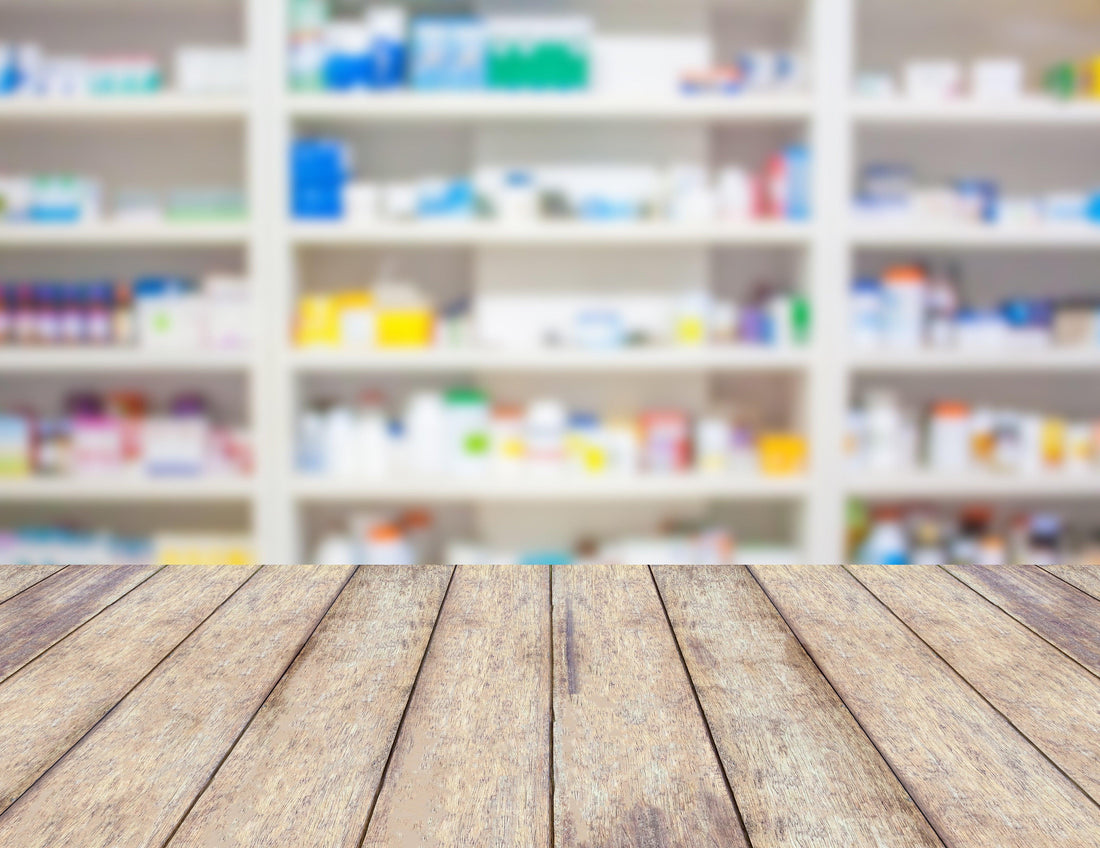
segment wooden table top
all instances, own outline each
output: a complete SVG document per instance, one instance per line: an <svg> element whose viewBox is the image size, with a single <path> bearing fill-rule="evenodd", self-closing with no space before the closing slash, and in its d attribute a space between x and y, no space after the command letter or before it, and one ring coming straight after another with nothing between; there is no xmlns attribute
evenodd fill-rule
<svg viewBox="0 0 1100 848"><path fill-rule="evenodd" d="M722 568L566 567L544 568L136 567L0 568L0 847L9 848L476 846L584 846L588 848L778 846L913 848L940 846L1097 848L1100 841L1100 569L817 567Z"/></svg>

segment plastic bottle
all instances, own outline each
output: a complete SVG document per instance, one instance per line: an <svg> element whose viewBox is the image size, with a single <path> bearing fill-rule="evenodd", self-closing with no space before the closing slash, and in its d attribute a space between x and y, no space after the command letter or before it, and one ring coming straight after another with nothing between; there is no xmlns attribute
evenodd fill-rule
<svg viewBox="0 0 1100 848"><path fill-rule="evenodd" d="M410 470L415 474L429 477L441 475L447 467L445 456L446 432L446 423L443 399L438 392L421 392L413 395L408 404L406 418Z"/></svg>
<svg viewBox="0 0 1100 848"><path fill-rule="evenodd" d="M465 477L477 477L484 474L488 468L490 452L490 435L489 408L486 396L477 389L459 388L447 392L444 400L447 437L447 451L446 462L451 473Z"/></svg>
<svg viewBox="0 0 1100 848"><path fill-rule="evenodd" d="M125 284L119 284L114 287L114 303L112 317L112 340L115 345L126 346L132 344L135 333L135 325L133 313L133 299L130 287Z"/></svg>
<svg viewBox="0 0 1100 848"><path fill-rule="evenodd" d="M953 275L948 271L933 275L929 281L926 296L926 341L929 346L935 348L946 348L955 344L955 321L959 310L960 300L958 288Z"/></svg>
<svg viewBox="0 0 1100 848"><path fill-rule="evenodd" d="M918 266L899 266L889 270L884 276L883 281L885 316L885 341L890 348L913 349L921 346L925 338L925 317L927 283L924 272Z"/></svg>
<svg viewBox="0 0 1100 848"><path fill-rule="evenodd" d="M909 560L907 539L900 512L896 510L883 508L876 512L871 530L859 558L866 564L885 565L909 565Z"/></svg>
<svg viewBox="0 0 1100 848"><path fill-rule="evenodd" d="M560 401L542 400L531 404L528 409L525 426L529 468L535 473L561 473L565 466L565 450L564 445L566 429L567 413Z"/></svg>
<svg viewBox="0 0 1100 848"><path fill-rule="evenodd" d="M951 473L963 472L970 468L972 463L971 438L971 409L965 404L956 402L947 401L936 404L933 409L929 429L928 459L931 469L938 472Z"/></svg>
<svg viewBox="0 0 1100 848"><path fill-rule="evenodd" d="M367 535L364 553L364 564L369 565L407 566L416 564L412 548L398 526L386 523L377 525L370 529Z"/></svg>
<svg viewBox="0 0 1100 848"><path fill-rule="evenodd" d="M367 18L370 35L370 53L372 61L372 83L375 88L383 90L395 89L404 85L407 77L408 59L407 34L407 15L403 8L394 6L369 9Z"/></svg>
<svg viewBox="0 0 1100 848"><path fill-rule="evenodd" d="M880 348L885 342L884 305L884 295L883 288L879 280L873 277L861 277L852 286L850 306L850 337L853 348L863 350Z"/></svg>

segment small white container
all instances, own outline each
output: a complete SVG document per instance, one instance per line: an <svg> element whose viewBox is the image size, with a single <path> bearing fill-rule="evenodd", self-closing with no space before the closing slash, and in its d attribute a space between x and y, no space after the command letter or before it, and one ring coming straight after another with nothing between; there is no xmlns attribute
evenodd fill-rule
<svg viewBox="0 0 1100 848"><path fill-rule="evenodd" d="M906 93L909 98L922 101L942 101L956 98L961 93L962 69L959 63L951 60L915 60L908 63L905 68L905 77Z"/></svg>
<svg viewBox="0 0 1100 848"><path fill-rule="evenodd" d="M972 430L971 414L969 408L961 404L946 403L937 405L933 412L929 426L929 466L934 471L942 473L960 473L969 470L972 466L971 436Z"/></svg>
<svg viewBox="0 0 1100 848"><path fill-rule="evenodd" d="M349 221L355 223L368 223L377 221L381 210L381 193L377 185L366 182L350 182L343 188L343 199L345 218Z"/></svg>
<svg viewBox="0 0 1100 848"><path fill-rule="evenodd" d="M984 101L1007 101L1019 99L1023 94L1025 75L1023 64L1019 60L1010 58L990 58L977 60L972 64L970 90L972 98Z"/></svg>

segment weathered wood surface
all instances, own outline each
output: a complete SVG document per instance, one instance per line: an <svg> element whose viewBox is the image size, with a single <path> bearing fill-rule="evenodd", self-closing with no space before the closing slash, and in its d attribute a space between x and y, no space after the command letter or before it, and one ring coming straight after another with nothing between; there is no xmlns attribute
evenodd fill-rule
<svg viewBox="0 0 1100 848"><path fill-rule="evenodd" d="M1039 635L1087 667L1095 674L1100 675L1100 601L1054 576L1035 567L999 568L969 566L948 568L951 573Z"/></svg>
<svg viewBox="0 0 1100 848"><path fill-rule="evenodd" d="M25 664L76 629L158 570L149 566L126 566L106 567L72 566L48 577L0 606L0 682Z"/></svg>
<svg viewBox="0 0 1100 848"><path fill-rule="evenodd" d="M62 566L0 566L0 604L60 570Z"/></svg>
<svg viewBox="0 0 1100 848"><path fill-rule="evenodd" d="M0 792L0 814L50 766L54 763L256 570L245 566L205 571L175 566L161 571L134 589L124 602L113 605L0 685Z"/></svg>
<svg viewBox="0 0 1100 848"><path fill-rule="evenodd" d="M162 846L287 667L349 577L349 568L267 568L260 571L52 768L0 816L0 845L24 848L139 848Z"/></svg>
<svg viewBox="0 0 1100 848"><path fill-rule="evenodd" d="M1100 601L1100 566L1045 566L1044 570L1075 586Z"/></svg>
<svg viewBox="0 0 1100 848"><path fill-rule="evenodd" d="M801 845L879 848L884 845L941 846L940 840L855 720L746 569L657 567L653 570L755 848Z"/></svg>
<svg viewBox="0 0 1100 848"><path fill-rule="evenodd" d="M728 846L749 845L648 569L641 568L574 566L554 569L554 655L555 845L582 848L630 848L634 846Z"/></svg>
<svg viewBox="0 0 1100 848"><path fill-rule="evenodd" d="M12 667L0 685L0 848L221 848L406 846L604 848L667 846L882 848L1093 848L1100 843L1100 677L1089 669L1100 601L1064 580L1090 577L1075 570L898 568L629 568L576 566L553 568L68 568L50 573L0 603L0 657Z"/></svg>
<svg viewBox="0 0 1100 848"><path fill-rule="evenodd" d="M1100 830L1100 808L921 641L842 567L757 567L752 571L790 624L802 643L839 693L948 846L1027 846L1031 848L1083 848L1095 844ZM910 568L910 580L923 580L932 569Z"/></svg>
<svg viewBox="0 0 1100 848"><path fill-rule="evenodd" d="M911 580L905 567L861 567L851 569L857 578L1011 722L1096 801L1100 801L1100 679L942 570L929 568L918 581Z"/></svg>
<svg viewBox="0 0 1100 848"><path fill-rule="evenodd" d="M364 846L490 846L497 848L548 846L550 837L550 570L544 567L518 568L462 567L455 574L398 736L386 777L365 836Z"/></svg>
<svg viewBox="0 0 1100 848"><path fill-rule="evenodd" d="M170 843L173 848L212 848L223 845L256 848L357 848L403 712L451 577L452 568L392 569L362 567L358 572L267 701Z"/></svg>

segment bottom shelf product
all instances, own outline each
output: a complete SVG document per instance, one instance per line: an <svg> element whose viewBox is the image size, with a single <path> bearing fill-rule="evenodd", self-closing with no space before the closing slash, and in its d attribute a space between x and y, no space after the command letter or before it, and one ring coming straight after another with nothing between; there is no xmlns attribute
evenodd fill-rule
<svg viewBox="0 0 1100 848"><path fill-rule="evenodd" d="M401 513L362 514L351 517L345 527L335 527L321 539L310 560L322 564L416 565L440 560L432 554L443 551L442 561L455 564L546 565L582 563L716 565L741 563L768 564L798 561L799 557L791 546L742 545L730 530L705 522L669 522L652 534L623 536L611 539L583 538L574 543L507 548L482 544L470 540L441 538L431 514L420 509Z"/></svg>
<svg viewBox="0 0 1100 848"><path fill-rule="evenodd" d="M931 565L946 564L998 566L1007 565L1100 564L1100 517L1085 526L1075 525L1053 512L1022 513L1005 520L998 520L991 508L980 505L965 507L952 517L945 517L937 510L888 506L870 508L857 504L850 508L848 538L853 561L869 564Z"/></svg>
<svg viewBox="0 0 1100 848"><path fill-rule="evenodd" d="M238 535L169 533L152 535L126 536L103 530L88 530L67 526L30 526L0 531L0 565L122 565L131 564L194 565L241 565L253 563L256 559L250 538Z"/></svg>

